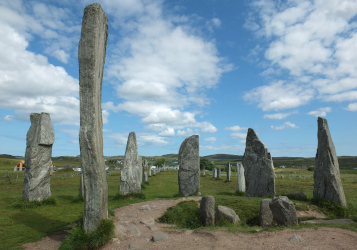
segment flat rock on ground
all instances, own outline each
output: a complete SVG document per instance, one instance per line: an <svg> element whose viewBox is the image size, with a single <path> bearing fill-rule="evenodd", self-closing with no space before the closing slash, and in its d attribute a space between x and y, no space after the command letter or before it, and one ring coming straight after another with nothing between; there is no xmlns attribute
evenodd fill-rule
<svg viewBox="0 0 357 250"><path fill-rule="evenodd" d="M116 215L113 219L116 226L121 225L125 228L129 229L130 225L134 225L141 232L141 236L131 236L120 231L116 232L116 236L120 240L113 240L100 249L106 250L111 249L129 249L130 245L136 249L193 249L197 250L212 249L251 249L354 249L357 244L357 232L350 231L336 228L308 228L296 230L292 229L287 229L280 231L256 233L255 234L239 233L230 233L223 229L218 229L214 231L210 231L201 229L193 230L169 229L167 224L161 224L151 219L160 217L169 207L176 205L180 201L193 199L199 201L201 197L190 197L177 200L157 200L142 202L119 208L114 211ZM60 241L51 238L51 235L38 242L30 243L24 245L24 249L59 249ZM168 234L168 240L157 242L152 242L152 236L158 232ZM294 235L298 235L305 241L290 241ZM152 210L140 210L145 205L149 205ZM152 230L149 227L155 224L156 229Z"/></svg>

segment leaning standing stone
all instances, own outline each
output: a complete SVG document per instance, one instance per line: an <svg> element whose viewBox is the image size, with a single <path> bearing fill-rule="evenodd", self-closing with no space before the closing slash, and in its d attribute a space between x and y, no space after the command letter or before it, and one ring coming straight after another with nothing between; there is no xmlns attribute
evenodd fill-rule
<svg viewBox="0 0 357 250"><path fill-rule="evenodd" d="M51 197L50 182L50 174L52 151L52 146L55 139L53 126L50 118L50 114L46 113L33 113L30 115L31 125L27 134L25 160L25 169L24 182L22 196L24 200L31 201L41 201Z"/></svg>
<svg viewBox="0 0 357 250"><path fill-rule="evenodd" d="M239 162L237 162L237 174L238 188L238 192L244 192L246 191L245 187L246 188L245 182L244 169L243 165Z"/></svg>
<svg viewBox="0 0 357 250"><path fill-rule="evenodd" d="M315 160L314 179L314 185L313 196L316 198L324 199L340 205L346 207L347 205L344 192L341 181L340 174L339 165L338 160L333 142L330 133L327 120L318 116L318 147Z"/></svg>
<svg viewBox="0 0 357 250"><path fill-rule="evenodd" d="M275 195L275 176L273 162L272 158L268 150L264 144L260 141L253 129L249 128L246 140L246 145L245 152L243 158L243 163L245 175L246 189L246 196L251 197L262 197L270 195Z"/></svg>
<svg viewBox="0 0 357 250"><path fill-rule="evenodd" d="M199 146L199 135L193 135L184 140L181 145L179 151L178 159L179 165L178 178L179 190L179 194L186 196L193 195L200 195L200 169Z"/></svg>
<svg viewBox="0 0 357 250"><path fill-rule="evenodd" d="M142 169L139 165L139 160L136 136L135 132L130 132L127 143L121 175L119 193L123 195L134 193L140 193L141 191L142 173Z"/></svg>
<svg viewBox="0 0 357 250"><path fill-rule="evenodd" d="M283 226L296 225L298 224L297 216L296 215L296 210L294 204L285 196L278 196L273 198L269 204L274 219L279 226Z"/></svg>
<svg viewBox="0 0 357 250"><path fill-rule="evenodd" d="M100 4L96 3L87 6L84 11L81 34L78 51L79 67L80 99L80 129L79 136L84 188L84 229L87 234L97 229L102 220L108 218L108 188L106 180L105 165L103 153L103 145L101 97L102 83L106 51L107 38L108 34L107 17Z"/></svg>

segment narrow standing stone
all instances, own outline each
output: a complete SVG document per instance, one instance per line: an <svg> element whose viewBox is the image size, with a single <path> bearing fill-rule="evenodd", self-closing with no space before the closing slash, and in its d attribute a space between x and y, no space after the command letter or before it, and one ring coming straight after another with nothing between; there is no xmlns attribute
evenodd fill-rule
<svg viewBox="0 0 357 250"><path fill-rule="evenodd" d="M275 195L275 176L273 162L272 158L268 150L264 144L260 141L253 129L249 128L247 133L246 144L245 152L243 158L243 163L245 175L246 189L246 196L251 197L263 197L269 195Z"/></svg>
<svg viewBox="0 0 357 250"><path fill-rule="evenodd" d="M227 174L227 175L226 178L227 176L227 181L230 181L231 177L231 167L230 162L228 162L226 170Z"/></svg>
<svg viewBox="0 0 357 250"><path fill-rule="evenodd" d="M217 167L216 178L218 180L219 180L221 176L221 171L220 166L218 169Z"/></svg>
<svg viewBox="0 0 357 250"><path fill-rule="evenodd" d="M213 178L216 178L217 176L217 169L215 168L212 169L212 174Z"/></svg>
<svg viewBox="0 0 357 250"><path fill-rule="evenodd" d="M139 166L139 160L136 136L135 132L131 132L128 137L128 139L124 158L124 162L121 174L119 193L123 195L134 193L141 193L141 183L142 179L141 172L142 174L141 166Z"/></svg>
<svg viewBox="0 0 357 250"><path fill-rule="evenodd" d="M33 113L30 115L31 125L27 134L25 160L25 167L24 182L22 196L24 200L31 201L41 201L51 197L50 182L50 174L52 151L52 146L55 139L53 126L50 118L50 114L46 113Z"/></svg>
<svg viewBox="0 0 357 250"><path fill-rule="evenodd" d="M97 229L103 219L108 219L108 188L106 180L105 165L103 153L103 145L101 97L102 83L106 51L107 38L108 34L107 17L100 4L96 3L87 6L84 11L81 34L78 51L79 67L80 99L80 129L79 136L84 188L84 229L87 234Z"/></svg>
<svg viewBox="0 0 357 250"><path fill-rule="evenodd" d="M142 184L143 180L143 169L142 160L142 156L138 156L138 166L140 171L139 172L140 177L139 175L139 177L141 181Z"/></svg>
<svg viewBox="0 0 357 250"><path fill-rule="evenodd" d="M203 226L207 227L212 226L214 226L215 222L215 200L213 196L207 195L209 196L206 196L202 197L201 204L200 202L199 216Z"/></svg>
<svg viewBox="0 0 357 250"><path fill-rule="evenodd" d="M345 208L347 205L343 188L341 180L338 160L333 142L330 133L327 120L318 116L318 147L315 160L314 179L314 184L313 197L327 200L340 205Z"/></svg>
<svg viewBox="0 0 357 250"><path fill-rule="evenodd" d="M200 164L199 149L199 135L193 135L184 140L181 145L179 151L178 159L179 163L178 179L179 189L179 194L186 196L193 195L200 195L200 172L199 168Z"/></svg>
<svg viewBox="0 0 357 250"><path fill-rule="evenodd" d="M244 169L243 165L239 162L237 162L237 174L238 190L240 192L245 192L246 190L245 180Z"/></svg>

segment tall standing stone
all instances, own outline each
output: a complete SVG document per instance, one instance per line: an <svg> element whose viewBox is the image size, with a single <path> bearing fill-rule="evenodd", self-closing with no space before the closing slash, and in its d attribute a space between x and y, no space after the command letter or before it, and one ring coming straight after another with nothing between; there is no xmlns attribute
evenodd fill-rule
<svg viewBox="0 0 357 250"><path fill-rule="evenodd" d="M27 134L25 160L25 169L24 182L22 196L24 200L31 201L41 201L51 197L50 182L50 174L52 151L52 146L55 139L53 126L50 118L50 114L46 113L33 113L30 115L31 125Z"/></svg>
<svg viewBox="0 0 357 250"><path fill-rule="evenodd" d="M147 160L145 158L143 162L143 168L142 166L143 170L143 182L147 182L148 180L148 169L149 169Z"/></svg>
<svg viewBox="0 0 357 250"><path fill-rule="evenodd" d="M108 32L107 17L100 4L96 3L87 6L84 11L81 34L78 51L79 67L80 99L80 129L79 136L84 189L84 229L87 234L97 229L103 219L108 219L108 188L106 178L104 157L103 154L103 145L101 97L102 83L106 51L107 38Z"/></svg>
<svg viewBox="0 0 357 250"><path fill-rule="evenodd" d="M230 181L231 177L231 166L229 161L227 164L226 170L227 174L226 178L227 176L227 181Z"/></svg>
<svg viewBox="0 0 357 250"><path fill-rule="evenodd" d="M219 166L216 171L216 178L218 181L221 177L221 169Z"/></svg>
<svg viewBox="0 0 357 250"><path fill-rule="evenodd" d="M121 174L119 193L123 195L134 193L141 193L142 171L142 167L138 165L140 164L139 160L137 144L136 136L135 132L131 132L128 137L128 139L124 158L124 162Z"/></svg>
<svg viewBox="0 0 357 250"><path fill-rule="evenodd" d="M193 195L200 195L200 168L199 145L199 135L192 135L184 140L181 145L179 151L178 159L179 165L178 178L179 190L179 194L186 196Z"/></svg>
<svg viewBox="0 0 357 250"><path fill-rule="evenodd" d="M275 195L275 176L273 162L272 158L268 150L264 144L260 141L253 129L249 128L247 133L246 144L245 152L243 158L243 163L245 175L246 189L246 196L251 197L263 197L269 195Z"/></svg>
<svg viewBox="0 0 357 250"><path fill-rule="evenodd" d="M140 169L140 176L139 177L141 181L142 184L143 180L143 167L142 160L142 156L138 156L138 165Z"/></svg>
<svg viewBox="0 0 357 250"><path fill-rule="evenodd" d="M237 162L237 174L238 190L240 192L245 192L246 190L245 180L244 169L243 165L239 162Z"/></svg>
<svg viewBox="0 0 357 250"><path fill-rule="evenodd" d="M217 169L215 168L212 169L212 174L213 178L216 178L217 176Z"/></svg>
<svg viewBox="0 0 357 250"><path fill-rule="evenodd" d="M338 160L333 142L330 133L327 120L318 116L318 146L315 160L314 179L314 185L313 196L316 198L324 199L340 205L346 207L347 205L343 188L341 181Z"/></svg>

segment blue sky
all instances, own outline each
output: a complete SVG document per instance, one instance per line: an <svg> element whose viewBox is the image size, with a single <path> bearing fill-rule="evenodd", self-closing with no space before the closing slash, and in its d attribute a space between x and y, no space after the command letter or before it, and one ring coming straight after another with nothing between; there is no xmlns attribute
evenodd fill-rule
<svg viewBox="0 0 357 250"><path fill-rule="evenodd" d="M357 0L276 1L260 0L255 1L241 0L104 0L100 2L108 17L109 32L102 93L104 155L124 155L128 132L136 131L140 155L149 156L177 153L183 140L193 134L200 134L200 156L222 153L243 155L247 128L253 128L274 157L281 156L315 157L317 145L317 115L327 119L338 155L357 155ZM79 155L78 131L79 125L78 43L80 38L81 24L84 8L92 1L46 0L1 0L0 8L0 154L24 155L26 146L26 134L30 125L29 116L31 112L50 112L55 129L56 140L53 146L53 156Z"/></svg>

